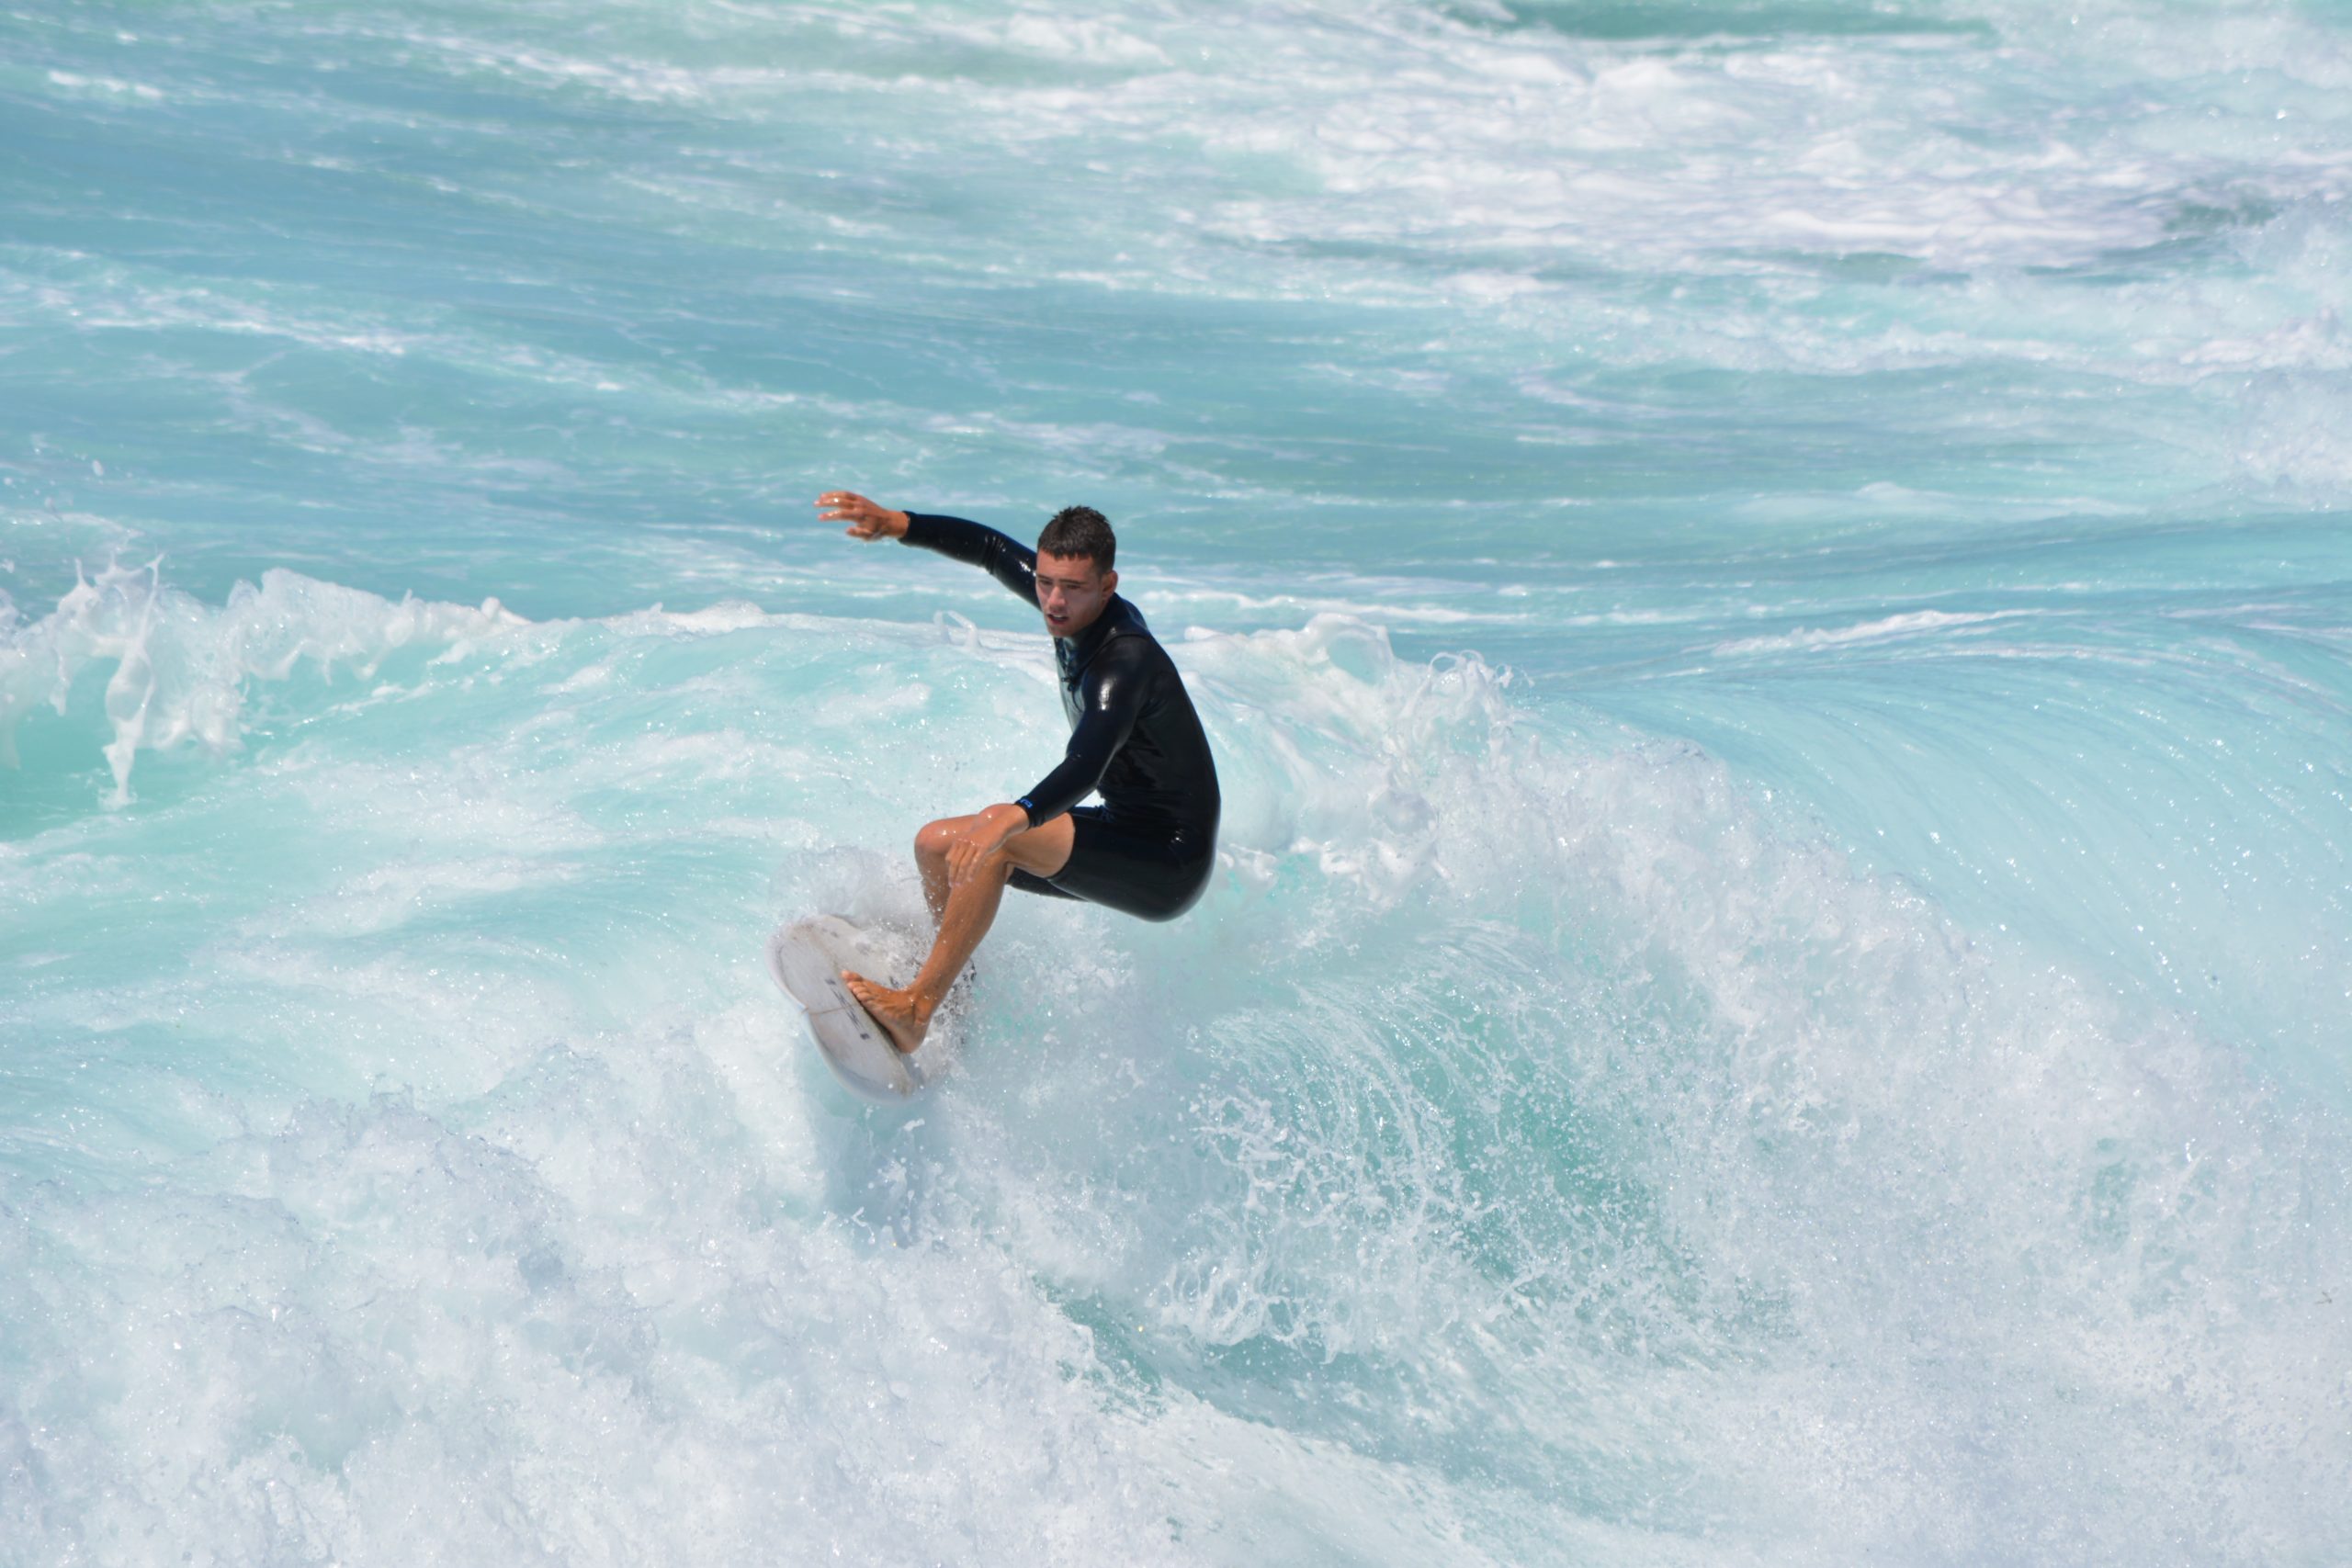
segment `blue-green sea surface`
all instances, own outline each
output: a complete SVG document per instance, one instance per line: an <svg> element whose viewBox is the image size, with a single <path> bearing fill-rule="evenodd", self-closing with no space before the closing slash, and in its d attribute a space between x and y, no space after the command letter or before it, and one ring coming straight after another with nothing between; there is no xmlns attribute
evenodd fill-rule
<svg viewBox="0 0 2352 1568"><path fill-rule="evenodd" d="M951 0L87 3L0 9L0 1565L106 1564L2336 1564L2352 1522L2352 9L2320 0ZM962 1005L955 1076L904 1111L865 1109L824 1075L761 956L779 921L832 908L917 935L916 828L1024 791L1065 739L1040 625L979 573L813 521L831 487L1033 533L1072 502L1114 517L1124 587L1174 652L1219 753L1227 805L1215 883L1172 926L1012 897Z"/></svg>

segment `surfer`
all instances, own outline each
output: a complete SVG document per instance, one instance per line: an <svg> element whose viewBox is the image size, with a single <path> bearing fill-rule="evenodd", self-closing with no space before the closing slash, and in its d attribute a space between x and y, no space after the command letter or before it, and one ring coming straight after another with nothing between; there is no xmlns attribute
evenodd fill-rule
<svg viewBox="0 0 2352 1568"><path fill-rule="evenodd" d="M843 970L848 988L905 1053L917 1049L937 1008L993 923L1005 887L1095 903L1149 920L1172 920L1199 899L1213 867L1221 795L1207 739L1178 672L1134 605L1116 594L1115 538L1103 514L1087 506L1068 507L1050 519L1034 551L996 530L960 518L889 510L856 493L835 491L818 498L822 520L846 522L857 540L894 538L981 568L1041 611L1052 638L1070 739L1062 761L1024 795L970 815L935 819L917 833L914 852L937 933L930 956L909 987L894 990ZM1077 804L1099 791L1100 805Z"/></svg>

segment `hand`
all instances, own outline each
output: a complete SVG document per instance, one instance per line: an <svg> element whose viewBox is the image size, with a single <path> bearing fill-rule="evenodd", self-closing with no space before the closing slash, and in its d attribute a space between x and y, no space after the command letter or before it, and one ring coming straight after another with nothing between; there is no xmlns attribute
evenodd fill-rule
<svg viewBox="0 0 2352 1568"><path fill-rule="evenodd" d="M976 874L980 865L1001 850L1005 843L1029 827L1027 813L1017 805L1002 804L990 807L973 818L974 824L946 852L950 886L963 886Z"/></svg>
<svg viewBox="0 0 2352 1568"><path fill-rule="evenodd" d="M907 513L889 510L854 492L836 491L821 494L814 504L821 508L831 508L820 513L822 521L847 521L851 525L844 531L852 536L865 541L881 537L902 538L910 526Z"/></svg>

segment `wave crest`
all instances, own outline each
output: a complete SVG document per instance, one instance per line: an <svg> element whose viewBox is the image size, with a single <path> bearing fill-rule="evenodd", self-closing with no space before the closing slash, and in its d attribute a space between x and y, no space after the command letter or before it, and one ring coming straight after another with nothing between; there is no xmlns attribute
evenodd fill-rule
<svg viewBox="0 0 2352 1568"><path fill-rule="evenodd" d="M104 755L114 781L108 806L127 805L136 755L194 743L220 753L238 745L251 682L285 680L306 660L329 679L339 670L369 679L389 656L407 649L462 656L479 644L530 624L490 598L477 608L404 598L397 602L279 568L265 571L258 585L240 582L217 608L164 584L159 558L138 569L111 564L92 578L76 570L76 583L48 615L27 624L0 623L0 758L17 766L16 732L23 718L43 705L66 716L86 671L112 665L103 691Z"/></svg>

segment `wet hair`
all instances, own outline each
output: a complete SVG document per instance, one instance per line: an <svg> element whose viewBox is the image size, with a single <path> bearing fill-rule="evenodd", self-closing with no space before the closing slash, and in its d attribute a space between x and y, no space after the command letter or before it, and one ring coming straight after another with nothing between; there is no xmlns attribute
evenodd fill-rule
<svg viewBox="0 0 2352 1568"><path fill-rule="evenodd" d="M1092 562L1098 573L1107 573L1114 568L1115 537L1104 514L1091 507L1080 505L1064 508L1051 518L1036 542L1037 554L1087 558Z"/></svg>

